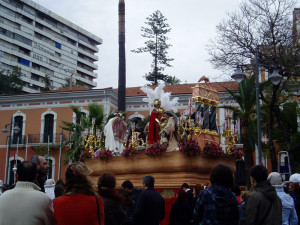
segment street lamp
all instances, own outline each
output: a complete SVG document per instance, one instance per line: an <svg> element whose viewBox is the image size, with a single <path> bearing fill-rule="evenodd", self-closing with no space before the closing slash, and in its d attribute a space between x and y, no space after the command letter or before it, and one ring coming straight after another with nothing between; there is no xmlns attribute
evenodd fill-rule
<svg viewBox="0 0 300 225"><path fill-rule="evenodd" d="M269 67L273 67L272 66L260 65L258 62L258 51L256 47L255 52L255 68L256 88L256 96L257 116L257 128L258 142L257 146L258 152L258 164L262 163L262 157L261 138L262 138L261 131L261 125L260 110L259 91L260 93L259 86L259 66ZM233 79L239 83L243 81L244 80L246 76L244 72L242 71L240 67L237 67L234 73L231 77ZM283 77L277 72L279 71L275 70L274 70L272 74L268 76L268 78L274 85L278 85Z"/></svg>
<svg viewBox="0 0 300 225"><path fill-rule="evenodd" d="M9 139L8 148L6 164L6 183L9 183L8 179L9 167L9 159L10 155L11 141L12 131L16 134L21 130L18 125L13 123L13 117L11 117L11 121L10 124L6 124L4 128L3 130L2 128L2 133L6 135L9 131ZM10 129L8 130L7 128L9 125ZM13 129L12 127L13 125Z"/></svg>

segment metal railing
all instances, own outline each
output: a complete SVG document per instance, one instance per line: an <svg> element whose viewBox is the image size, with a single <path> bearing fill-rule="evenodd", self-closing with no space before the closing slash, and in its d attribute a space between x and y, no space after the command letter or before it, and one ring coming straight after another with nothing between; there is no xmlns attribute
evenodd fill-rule
<svg viewBox="0 0 300 225"><path fill-rule="evenodd" d="M65 141L66 139L66 138L63 134L62 136L62 140L60 140L61 138L61 133L55 133L53 134L28 134L28 144L39 143L48 143L48 142L52 144L55 143L60 143L60 141Z"/></svg>
<svg viewBox="0 0 300 225"><path fill-rule="evenodd" d="M9 135L8 137L7 137L9 141L11 141L11 145L15 145L17 144L21 145L25 144L26 136L24 135L14 135L12 138L12 140Z"/></svg>

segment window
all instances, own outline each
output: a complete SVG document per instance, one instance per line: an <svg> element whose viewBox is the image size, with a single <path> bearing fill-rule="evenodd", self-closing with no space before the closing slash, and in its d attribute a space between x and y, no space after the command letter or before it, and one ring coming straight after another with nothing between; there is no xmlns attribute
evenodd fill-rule
<svg viewBox="0 0 300 225"><path fill-rule="evenodd" d="M29 67L30 65L30 61L27 60L20 57L19 58L18 60L20 64L24 65Z"/></svg>
<svg viewBox="0 0 300 225"><path fill-rule="evenodd" d="M15 33L14 35L14 39L24 43L28 45L32 46L32 40L28 39L29 38L24 37L21 35Z"/></svg>
<svg viewBox="0 0 300 225"><path fill-rule="evenodd" d="M24 142L22 138L23 122L23 116L15 116L14 119L14 126L18 125L17 126L21 129L20 130L18 133L14 133L13 135L12 142L14 144L24 144Z"/></svg>
<svg viewBox="0 0 300 225"><path fill-rule="evenodd" d="M52 114L47 114L45 115L44 124L43 141L43 143L53 142L53 131L54 119L54 115Z"/></svg>
<svg viewBox="0 0 300 225"><path fill-rule="evenodd" d="M61 49L61 44L57 42L55 42L55 46L60 49Z"/></svg>

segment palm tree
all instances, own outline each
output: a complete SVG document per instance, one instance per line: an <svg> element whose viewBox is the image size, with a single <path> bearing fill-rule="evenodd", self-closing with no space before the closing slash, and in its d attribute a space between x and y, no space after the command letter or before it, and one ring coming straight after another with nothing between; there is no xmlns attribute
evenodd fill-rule
<svg viewBox="0 0 300 225"><path fill-rule="evenodd" d="M228 91L235 101L239 104L239 109L232 106L222 106L221 108L229 109L233 111L233 118L235 121L238 117L241 122L241 127L242 127L241 131L243 143L244 154L245 160L246 184L249 188L250 184L250 176L249 172L250 168L254 165L253 155L252 154L254 147L255 140L253 141L253 127L255 127L253 121L255 111L256 101L255 81L255 77L253 75L248 79L246 79L240 83L239 88L239 93L235 92L224 87Z"/></svg>
<svg viewBox="0 0 300 225"><path fill-rule="evenodd" d="M71 134L69 140L64 143L64 146L70 146L70 147L66 152L65 158L64 161L66 163L70 161L68 160L78 161L82 152L85 150L82 144L82 131L84 131L86 127L87 128L91 127L92 123L92 118L96 118L95 123L95 129L93 130L99 129L103 132L104 120L104 114L103 110L101 106L93 103L88 105L89 113L89 117L86 118L82 112L80 111L78 107L74 106L69 106L76 115L76 118L80 118L74 123L70 122L62 121L63 126L61 127L65 130L69 131Z"/></svg>
<svg viewBox="0 0 300 225"><path fill-rule="evenodd" d="M168 85L173 85L182 83L181 82L181 80L174 76L167 76L166 80L165 78L165 83Z"/></svg>
<svg viewBox="0 0 300 225"><path fill-rule="evenodd" d="M125 1L123 0L119 0L119 5L118 9L119 13L119 70L118 91L118 110L121 111L125 111L126 99L125 101L126 93L126 65L125 44Z"/></svg>

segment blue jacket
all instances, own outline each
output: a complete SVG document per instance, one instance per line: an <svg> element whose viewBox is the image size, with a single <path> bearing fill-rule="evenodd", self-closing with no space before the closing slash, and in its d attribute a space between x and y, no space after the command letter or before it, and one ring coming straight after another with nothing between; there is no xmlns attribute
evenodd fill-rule
<svg viewBox="0 0 300 225"><path fill-rule="evenodd" d="M133 215L133 224L136 225L159 225L160 221L164 219L165 213L165 202L163 197L153 188L148 188L146 189L140 193Z"/></svg>
<svg viewBox="0 0 300 225"><path fill-rule="evenodd" d="M297 215L293 198L289 195L285 193L282 187L280 188L276 188L277 195L280 197L282 204L282 225L297 225L298 223L298 219Z"/></svg>
<svg viewBox="0 0 300 225"><path fill-rule="evenodd" d="M231 192L228 188L221 186L213 185L208 188L204 190L199 193L198 198L194 212L194 222L198 223L202 221L202 225L238 225L239 221L239 216L238 203L235 194Z"/></svg>

